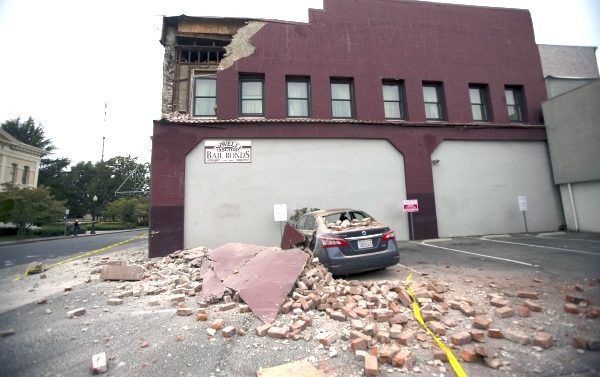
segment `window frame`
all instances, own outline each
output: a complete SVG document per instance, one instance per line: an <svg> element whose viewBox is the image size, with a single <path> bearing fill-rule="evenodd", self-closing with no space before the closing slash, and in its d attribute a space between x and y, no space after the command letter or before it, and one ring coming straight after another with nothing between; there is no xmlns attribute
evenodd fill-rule
<svg viewBox="0 0 600 377"><path fill-rule="evenodd" d="M354 84L352 78L330 78L330 87L331 109L331 113L332 119L351 119L355 118L355 103ZM348 85L349 89L349 99L338 99L333 97L333 84L339 85L340 84L344 84ZM350 105L350 116L334 116L334 102L348 102Z"/></svg>
<svg viewBox="0 0 600 377"><path fill-rule="evenodd" d="M384 108L384 116L386 120L406 120L405 92L404 94L404 82L401 80L383 80L382 82L382 92ZM398 100L386 100L385 96L385 92L383 90L385 86L395 87L398 93ZM397 103L398 107L399 117L388 117L388 114L386 114L386 103Z"/></svg>
<svg viewBox="0 0 600 377"><path fill-rule="evenodd" d="M24 166L23 169L21 180L21 184L24 185L28 185L29 183L29 176L30 170L29 166Z"/></svg>
<svg viewBox="0 0 600 377"><path fill-rule="evenodd" d="M254 75L243 75L239 77L239 112L240 116L245 117L263 117L265 114L265 81L264 76ZM261 85L261 99L244 99L244 95L243 90L244 83L250 83L253 82L259 82ZM261 113L243 113L243 107L244 101L260 101L261 105Z"/></svg>
<svg viewBox="0 0 600 377"><path fill-rule="evenodd" d="M468 91L469 99L471 110L472 118L474 122L489 122L491 119L491 114L489 110L489 103L488 86L485 84L469 84ZM479 99L481 102L477 103L473 103L471 95L471 90L477 90L479 95ZM481 113L483 119L475 119L475 115L473 111L474 106L478 106Z"/></svg>
<svg viewBox="0 0 600 377"><path fill-rule="evenodd" d="M192 94L192 117L199 118L216 118L216 112L217 98L216 77L212 76L193 76ZM215 106L213 109L214 114L208 115L198 115L196 112L196 98L215 98ZM212 96L196 96L196 84L198 80L210 80L214 81L215 85L215 93L214 97Z"/></svg>
<svg viewBox="0 0 600 377"><path fill-rule="evenodd" d="M505 85L504 90L505 99L508 118L511 123L522 123L526 122L525 106L524 95L524 91L522 86L516 85ZM519 119L511 119L511 114L510 110L512 106L515 109ZM512 91L512 96L514 100L514 104L509 104L507 93Z"/></svg>
<svg viewBox="0 0 600 377"><path fill-rule="evenodd" d="M445 120L444 101L443 90L443 86L441 82L423 82L422 87L423 101L426 121L441 121ZM425 99L425 88L430 88L428 87L434 88L436 93L436 102L427 102ZM427 113L427 105L432 105L432 103L436 105L439 116L436 118L428 118Z"/></svg>
<svg viewBox="0 0 600 377"><path fill-rule="evenodd" d="M18 164L16 163L12 163L11 166L11 183L13 184L17 184L18 179Z"/></svg>
<svg viewBox="0 0 600 377"><path fill-rule="evenodd" d="M288 118L311 118L311 91L310 78L302 76L287 76L286 79L286 109ZM302 83L306 84L306 92L307 97L290 97L289 92L289 83ZM290 100L299 101L306 101L307 115L290 115Z"/></svg>

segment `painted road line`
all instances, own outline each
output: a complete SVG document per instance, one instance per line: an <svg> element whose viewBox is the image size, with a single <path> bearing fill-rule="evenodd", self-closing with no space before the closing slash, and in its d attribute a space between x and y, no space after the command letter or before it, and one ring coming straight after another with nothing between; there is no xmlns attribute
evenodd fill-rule
<svg viewBox="0 0 600 377"><path fill-rule="evenodd" d="M495 240L491 239L484 239L480 238L480 239L491 242L496 242L501 243L512 244L522 246L526 246L539 248L556 250L576 253L590 255L599 256L600 258L600 253L584 251L573 249L564 248L547 246L522 243L506 241Z"/></svg>
<svg viewBox="0 0 600 377"><path fill-rule="evenodd" d="M487 239L502 238L509 238L512 236L508 234L495 234L493 235L485 235L480 238L484 238Z"/></svg>
<svg viewBox="0 0 600 377"><path fill-rule="evenodd" d="M561 240L576 241L587 242L596 243L600 243L600 240L592 240L573 238L567 238L559 237L561 238L552 237L537 235L531 235L527 234L526 236L537 238L555 240Z"/></svg>
<svg viewBox="0 0 600 377"><path fill-rule="evenodd" d="M64 263L68 262L93 255L103 252L111 248L133 241L146 235L146 233L142 233L135 236L131 237L127 239L104 247L99 249L94 250L68 258L50 265L46 266L45 270L55 267ZM17 281L27 276L29 271L29 265L25 271L24 275L15 277L14 281Z"/></svg>
<svg viewBox="0 0 600 377"><path fill-rule="evenodd" d="M551 236L560 235L564 235L567 233L565 232L546 232L544 233L539 233L536 235L540 237ZM527 235L529 235L528 233ZM532 234L531 236L533 236Z"/></svg>
<svg viewBox="0 0 600 377"><path fill-rule="evenodd" d="M415 242L422 245L431 247L436 248L452 251L465 254L476 256L483 258L487 258L491 259L504 261L506 262L513 263L530 267L539 267L539 265L533 265L533 264L515 260L512 259L496 257L483 254L476 253L450 248L434 245L429 244L422 242ZM413 242L415 241L410 241Z"/></svg>
<svg viewBox="0 0 600 377"><path fill-rule="evenodd" d="M412 268L408 266L403 265L399 263L398 262L397 266L404 268L414 273L422 276L423 274L423 273Z"/></svg>

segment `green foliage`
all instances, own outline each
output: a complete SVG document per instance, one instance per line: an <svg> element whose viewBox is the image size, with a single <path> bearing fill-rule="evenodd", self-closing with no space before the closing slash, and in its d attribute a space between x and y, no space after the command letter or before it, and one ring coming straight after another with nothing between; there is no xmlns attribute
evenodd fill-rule
<svg viewBox="0 0 600 377"><path fill-rule="evenodd" d="M23 237L27 229L32 225L55 220L61 218L63 211L63 203L55 200L46 187L30 188L20 188L11 184L4 184L6 190L0 193L0 221L7 223L12 223L16 225L18 230L18 236Z"/></svg>
<svg viewBox="0 0 600 377"><path fill-rule="evenodd" d="M35 229L31 231L31 234L40 237L49 237L60 236L64 235L65 231L65 229L64 225L45 225L40 228Z"/></svg>
<svg viewBox="0 0 600 377"><path fill-rule="evenodd" d="M1 126L4 130L23 143L46 150L49 153L56 149L51 140L46 138L42 124L36 125L33 117L29 117L27 121L21 122L20 118L5 121Z"/></svg>
<svg viewBox="0 0 600 377"><path fill-rule="evenodd" d="M132 223L139 223L146 224L148 219L149 203L148 198L120 198L108 204L102 214L105 219L111 219L115 220L118 219L125 222Z"/></svg>

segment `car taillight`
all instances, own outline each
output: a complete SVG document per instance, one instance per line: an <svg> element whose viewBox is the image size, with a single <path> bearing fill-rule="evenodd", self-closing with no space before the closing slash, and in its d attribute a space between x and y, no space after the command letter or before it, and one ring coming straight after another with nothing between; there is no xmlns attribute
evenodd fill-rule
<svg viewBox="0 0 600 377"><path fill-rule="evenodd" d="M337 238L322 237L318 238L320 239L323 248L334 247L338 247L347 246L348 244L346 240Z"/></svg>
<svg viewBox="0 0 600 377"><path fill-rule="evenodd" d="M395 234L393 230L391 230L384 233L381 238L382 241L391 240L395 240Z"/></svg>

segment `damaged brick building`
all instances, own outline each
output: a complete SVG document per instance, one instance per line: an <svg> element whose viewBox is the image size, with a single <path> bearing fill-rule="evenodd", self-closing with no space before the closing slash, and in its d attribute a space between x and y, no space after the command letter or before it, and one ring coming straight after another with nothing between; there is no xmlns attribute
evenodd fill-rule
<svg viewBox="0 0 600 377"><path fill-rule="evenodd" d="M273 218L273 204L286 203L289 215L294 209L308 207L325 208L352 207L361 209L393 227L399 240L525 231L517 197L526 197L528 231L556 230L563 221L558 194L553 185L541 108L547 93L529 11L407 1L359 0L324 0L323 9L310 9L308 23L253 19L176 16L164 18L161 42L165 46L162 119L154 121L153 144L150 256L161 256L178 249L203 245L213 247L229 241L277 246L281 238L280 226ZM418 199L420 211L414 215L414 235L401 205L405 199Z"/></svg>

